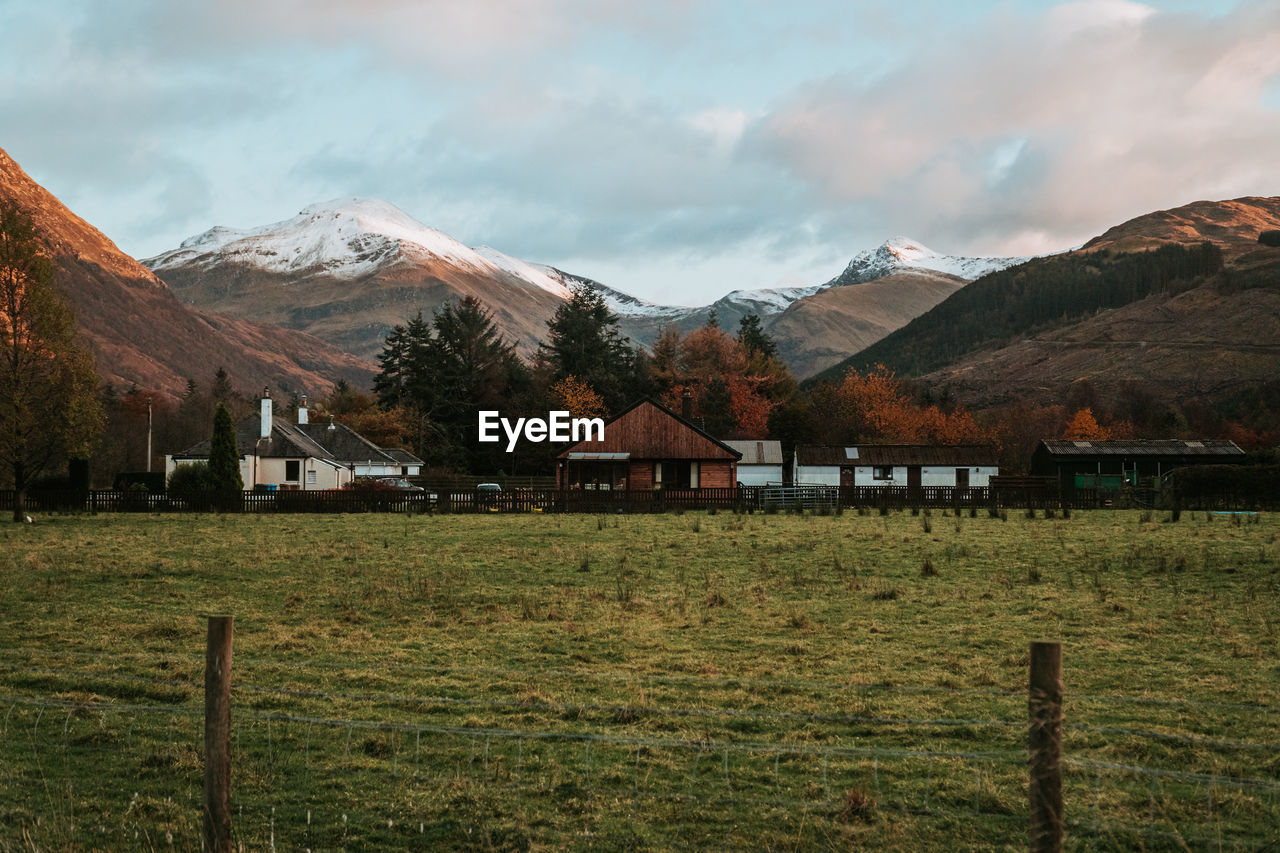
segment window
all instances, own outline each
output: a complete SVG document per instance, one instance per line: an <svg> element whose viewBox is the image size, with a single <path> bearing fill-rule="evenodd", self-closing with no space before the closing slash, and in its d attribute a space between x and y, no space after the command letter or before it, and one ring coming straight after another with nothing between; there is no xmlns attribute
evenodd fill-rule
<svg viewBox="0 0 1280 853"><path fill-rule="evenodd" d="M300 478L300 470L301 462L297 460L287 460L285 463L285 480L288 482L297 482Z"/></svg>
<svg viewBox="0 0 1280 853"><path fill-rule="evenodd" d="M316 471L312 470L307 472L306 477L307 484L311 485L315 485L317 482L317 475Z"/></svg>
<svg viewBox="0 0 1280 853"><path fill-rule="evenodd" d="M875 466L873 469L873 479L878 480L893 480L893 470L891 466Z"/></svg>

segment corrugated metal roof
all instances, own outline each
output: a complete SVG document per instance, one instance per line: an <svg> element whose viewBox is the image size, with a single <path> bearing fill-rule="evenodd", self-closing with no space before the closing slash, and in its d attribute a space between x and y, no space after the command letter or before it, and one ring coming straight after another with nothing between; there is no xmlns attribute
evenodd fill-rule
<svg viewBox="0 0 1280 853"><path fill-rule="evenodd" d="M784 462L780 441L774 440L724 440L725 444L742 454L740 465L756 464L769 465L780 465Z"/></svg>
<svg viewBox="0 0 1280 853"><path fill-rule="evenodd" d="M1226 440L1095 440L1089 441L1048 439L1040 442L1052 456L1241 456L1245 453L1234 442Z"/></svg>
<svg viewBox="0 0 1280 853"><path fill-rule="evenodd" d="M997 456L995 448L988 446L876 445L860 445L856 447L836 446L801 446L797 448L797 464L808 466L876 467L893 466L934 466L949 467L996 466Z"/></svg>

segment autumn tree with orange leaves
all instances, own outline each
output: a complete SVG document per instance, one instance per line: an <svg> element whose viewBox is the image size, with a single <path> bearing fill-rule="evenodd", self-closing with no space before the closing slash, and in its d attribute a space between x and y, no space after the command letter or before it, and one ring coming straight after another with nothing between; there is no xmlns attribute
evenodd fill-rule
<svg viewBox="0 0 1280 853"><path fill-rule="evenodd" d="M551 397L574 417L584 418L607 417L608 411L603 399L588 383L571 374L550 386Z"/></svg>
<svg viewBox="0 0 1280 853"><path fill-rule="evenodd" d="M859 442L878 442L898 444L920 444L961 445L986 443L989 437L968 412L961 408L947 413L936 406L920 406L913 401L893 372L880 364L865 374L851 368L839 385L822 385L814 394L814 409L826 413L820 431L820 441L829 444L849 444Z"/></svg>

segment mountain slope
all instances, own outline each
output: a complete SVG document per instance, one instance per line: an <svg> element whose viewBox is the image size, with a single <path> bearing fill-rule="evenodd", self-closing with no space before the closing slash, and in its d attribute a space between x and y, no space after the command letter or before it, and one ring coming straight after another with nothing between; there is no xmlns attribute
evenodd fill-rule
<svg viewBox="0 0 1280 853"><path fill-rule="evenodd" d="M641 344L651 343L668 323L686 332L705 324L714 311L721 327L732 332L746 314L758 314L795 371L805 376L896 329L943 298L968 277L1018 262L1017 258L973 259L940 255L907 238L897 238L855 257L840 275L821 285L731 292L709 305L694 307L657 305L553 267L526 262L486 246L472 248L420 223L392 205L378 200L347 198L310 206L288 220L248 229L215 228L187 240L176 249L145 261L185 302L225 314L304 330L366 359L378 356L390 329L421 311L427 316L449 301L475 295L493 311L497 325L526 354L533 353L557 307L576 284L600 288L626 336ZM892 287L869 288L834 296L822 294L891 277Z"/></svg>
<svg viewBox="0 0 1280 853"><path fill-rule="evenodd" d="M570 290L558 276L488 248L472 249L416 221L392 205L376 200L348 198L310 206L291 219L252 229L215 228L183 242L179 248L144 261L185 302L225 314L305 331L370 361L381 352L388 332L420 311L427 316L447 302L475 295L491 309L500 328L528 354L545 333L546 324Z"/></svg>
<svg viewBox="0 0 1280 853"><path fill-rule="evenodd" d="M32 217L57 268L57 284L73 305L82 334L94 353L102 379L117 386L137 386L176 396L185 391L188 379L207 380L219 366L224 366L241 389L256 389L266 386L286 391L326 392L339 377L363 385L369 381L373 365L307 336L200 312L182 305L164 283L34 181L4 151L0 149L0 203L11 204Z"/></svg>
<svg viewBox="0 0 1280 853"><path fill-rule="evenodd" d="M920 376L929 384L946 385L971 404L984 405L1021 397L1053 398L1069 383L1086 378L1098 388L1115 392L1126 382L1146 383L1175 397L1219 399L1248 384L1273 378L1280 370L1280 250L1256 243L1259 232L1280 227L1280 198L1247 198L1221 202L1202 202L1138 217L1105 232L1075 252L1038 260L982 278L890 336L822 374L821 378L836 378L849 368L883 363L903 374Z"/></svg>

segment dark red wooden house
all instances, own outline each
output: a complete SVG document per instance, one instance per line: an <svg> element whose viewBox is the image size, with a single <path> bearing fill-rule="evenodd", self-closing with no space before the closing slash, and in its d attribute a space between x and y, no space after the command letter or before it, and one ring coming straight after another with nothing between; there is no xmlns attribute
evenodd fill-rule
<svg viewBox="0 0 1280 853"><path fill-rule="evenodd" d="M737 484L737 464L741 454L659 403L643 398L605 424L603 440L581 441L566 448L557 457L557 483L562 490L627 490L638 491L698 488L730 488Z"/></svg>

